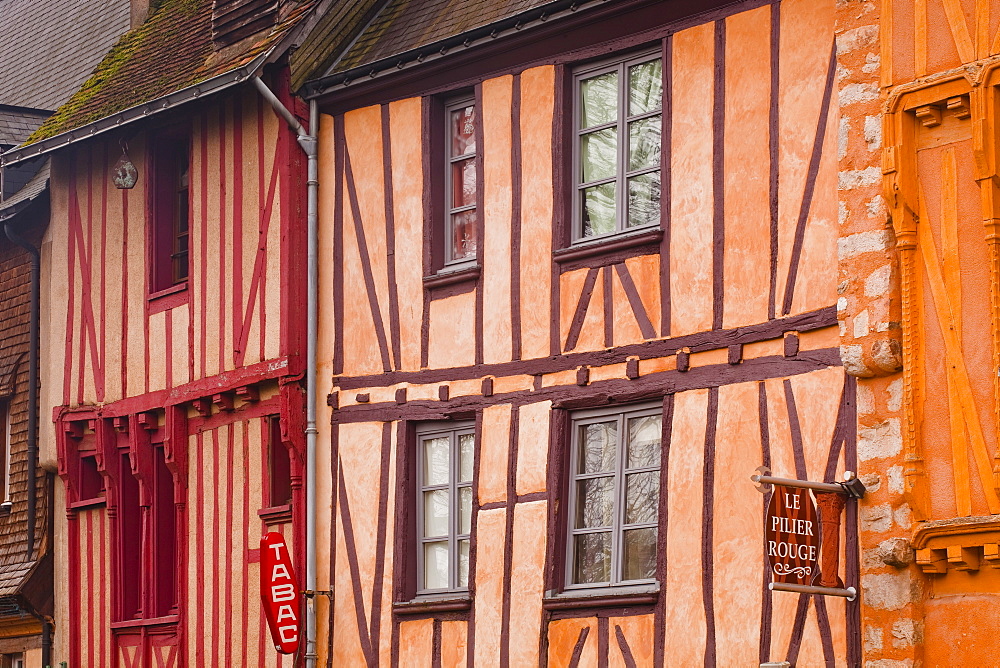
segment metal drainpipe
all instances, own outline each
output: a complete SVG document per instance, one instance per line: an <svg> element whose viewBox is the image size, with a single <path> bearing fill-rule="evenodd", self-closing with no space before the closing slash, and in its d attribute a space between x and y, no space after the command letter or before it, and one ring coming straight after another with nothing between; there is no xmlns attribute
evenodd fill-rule
<svg viewBox="0 0 1000 668"><path fill-rule="evenodd" d="M40 266L40 251L18 235L13 229L10 223L4 223L4 230L9 240L26 251L31 255L30 283L29 357L27 447L28 466L26 559L30 561L34 555L34 542L36 522L36 489L38 417L39 332Z"/></svg>
<svg viewBox="0 0 1000 668"><path fill-rule="evenodd" d="M306 444L307 450L306 473L306 574L305 588L308 598L307 603L305 668L313 668L317 663L316 644L316 620L315 597L317 578L316 549L316 448L317 437L316 400L317 391L316 370L318 283L318 244L317 240L318 202L318 158L317 154L318 116L318 103L314 100L310 101L309 133L258 76L251 79L256 88L275 110L296 131L298 143L307 156L307 339L306 366Z"/></svg>

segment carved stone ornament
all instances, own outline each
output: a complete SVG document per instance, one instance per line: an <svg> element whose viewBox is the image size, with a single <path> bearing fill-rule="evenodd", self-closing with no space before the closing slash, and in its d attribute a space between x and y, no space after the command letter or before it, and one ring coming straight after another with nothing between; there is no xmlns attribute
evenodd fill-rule
<svg viewBox="0 0 1000 668"><path fill-rule="evenodd" d="M117 189L131 189L135 187L138 177L138 170L125 153L119 159L113 168L112 177L114 184Z"/></svg>

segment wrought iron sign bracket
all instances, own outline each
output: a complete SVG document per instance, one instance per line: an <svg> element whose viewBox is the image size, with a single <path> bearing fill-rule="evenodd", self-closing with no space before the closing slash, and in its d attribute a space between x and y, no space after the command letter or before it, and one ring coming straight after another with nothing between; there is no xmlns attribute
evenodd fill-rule
<svg viewBox="0 0 1000 668"><path fill-rule="evenodd" d="M771 471L768 467L762 466L756 469L757 473L749 477L751 481L758 483L756 489L763 494L769 491L768 485L778 485L786 487L803 488L823 492L831 492L845 495L852 498L859 499L864 498L866 491L866 487L858 477L852 471L846 471L844 475L844 481L831 483L782 478L771 476Z"/></svg>

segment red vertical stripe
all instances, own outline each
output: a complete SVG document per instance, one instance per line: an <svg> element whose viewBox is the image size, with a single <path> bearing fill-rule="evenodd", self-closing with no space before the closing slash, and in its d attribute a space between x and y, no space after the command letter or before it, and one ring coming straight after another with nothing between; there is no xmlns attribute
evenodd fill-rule
<svg viewBox="0 0 1000 668"><path fill-rule="evenodd" d="M100 618L99 631L100 635L99 644L99 652L100 656L98 664L102 666L107 665L107 646L106 641L109 628L109 621L107 599L107 590L106 586L100 586L99 604L100 608L99 614ZM111 582L106 564L106 517L104 511L94 511L99 513L99 544L100 560L99 564L100 572L100 582L105 583Z"/></svg>
<svg viewBox="0 0 1000 668"><path fill-rule="evenodd" d="M232 644L234 637L234 631L232 622L233 614L233 602L234 574L231 565L231 556L233 552L233 512L234 504L233 500L234 490L233 476L235 471L233 464L235 423L229 424L227 442L227 456L224 465L227 471L226 488L225 529L225 550L222 555L225 559L222 568L223 572L218 574L218 577L225 577L227 584L225 595L225 630L224 637L226 641L225 649L226 659L225 666L232 666Z"/></svg>
<svg viewBox="0 0 1000 668"><path fill-rule="evenodd" d="M196 437L196 468L194 469L196 477L196 510L197 522L195 536L196 560L198 579L196 589L196 648L194 665L199 666L205 665L205 635L204 631L205 611L205 588L201 577L205 572L204 556L205 542L204 475L205 470L204 461L204 435L200 431Z"/></svg>
<svg viewBox="0 0 1000 668"><path fill-rule="evenodd" d="M264 194L265 174L265 153L263 149L265 145L263 96L258 95L254 97L257 101L257 145L261 149L257 151L258 201L258 229L264 230L262 198ZM265 301L267 272L263 270L260 281L260 288L258 292L258 315L260 323L259 360L265 360L265 344L267 337ZM262 230L259 242L259 247L265 247L267 243L267 233ZM279 298L283 301L284 295Z"/></svg>
<svg viewBox="0 0 1000 668"><path fill-rule="evenodd" d="M84 396L87 341L86 331L88 314L87 309L87 302L93 297L90 293L94 276L92 260L94 256L93 251L93 193L94 150L87 150L86 177L86 210L82 217L80 230L81 238L81 254L81 269L85 272L81 287L83 288L83 298L81 306L82 313L80 335L80 372L78 382L78 404L83 404ZM92 364L92 373L96 373L97 369ZM92 355L97 351L91 350Z"/></svg>
<svg viewBox="0 0 1000 668"><path fill-rule="evenodd" d="M209 119L206 113L202 117L200 136L201 170L199 186L201 194L201 216L198 222L201 228L200 265L200 271L198 277L201 286L200 297L200 318L201 322L200 341L200 378L204 378L207 374L206 348L207 336L207 274L208 226L207 222L208 214L208 162L209 158L208 149Z"/></svg>
<svg viewBox="0 0 1000 668"><path fill-rule="evenodd" d="M226 257L226 187L228 180L226 160L226 135L227 131L226 114L226 103L220 105L219 122L219 153L220 157L219 172L220 193L219 198L220 205L219 212L219 286L218 294L219 302L219 330L214 334L218 337L219 373L223 372L225 368L226 351L225 326L227 276Z"/></svg>
<svg viewBox="0 0 1000 668"><path fill-rule="evenodd" d="M250 626L249 611L249 565L246 556L250 546L249 520L250 506L249 502L251 470L249 454L250 430L251 422L244 422L242 464L246 476L243 488L243 514L242 521L243 551L241 560L242 570L242 594L240 624L240 628L249 630ZM241 645L242 652L241 657L242 661L240 665L248 666L248 654L247 647L249 639L245 638ZM260 421L266 424L266 419Z"/></svg>
<svg viewBox="0 0 1000 668"><path fill-rule="evenodd" d="M242 307L244 301L243 288L243 201L243 148L242 144L243 122L242 106L238 99L233 110L233 178L234 190L232 227L233 233L232 270L232 344L234 355L242 356L246 344L240 345L241 333L239 324L243 322Z"/></svg>
<svg viewBox="0 0 1000 668"><path fill-rule="evenodd" d="M219 559L220 542L219 532L220 524L219 501L219 485L213 484L213 502L212 549L212 567L209 576L212 581L212 651L211 660L214 665L222 664L219 654L219 638L222 632L219 619L220 595L219 581L221 577ZM212 431L213 446L212 451L212 464L211 471L218 471L220 466L218 428Z"/></svg>
<svg viewBox="0 0 1000 668"><path fill-rule="evenodd" d="M63 404L68 406L71 402L71 384L73 364L73 356L72 351L74 316L76 315L75 298L76 259L75 254L76 247L74 241L73 228L79 222L75 219L79 216L75 206L76 200L76 171L70 164L68 181L69 201L67 242L68 254L66 272L68 276L68 300L66 316L63 381Z"/></svg>
<svg viewBox="0 0 1000 668"><path fill-rule="evenodd" d="M97 400L100 404L105 399L104 362L107 358L106 353L107 330L103 315L107 313L106 302L106 273L104 269L107 267L107 221L109 188L108 169L103 167L100 171L102 178L101 215L101 234L100 238L101 256L101 279L100 311L102 315L100 319L99 346L99 355L101 362L100 379L95 379L97 390ZM108 146L104 143L102 164L106 165L108 161ZM98 369L94 369L95 375L98 373Z"/></svg>
<svg viewBox="0 0 1000 668"><path fill-rule="evenodd" d="M129 215L128 204L128 190L122 189L122 196L122 280L121 284L122 298L121 345L120 357L121 387L121 397L128 397L128 355L129 333L128 321L129 307L129 298L128 245Z"/></svg>
<svg viewBox="0 0 1000 668"><path fill-rule="evenodd" d="M94 599L92 595L95 581L94 576L94 559L95 555L94 542L94 529L93 522L95 511L86 511L87 536L86 540L87 582L88 595L87 599L87 634L88 640L87 644L89 660L88 665L92 666L96 665L95 648L96 650L95 637L97 632L95 625Z"/></svg>

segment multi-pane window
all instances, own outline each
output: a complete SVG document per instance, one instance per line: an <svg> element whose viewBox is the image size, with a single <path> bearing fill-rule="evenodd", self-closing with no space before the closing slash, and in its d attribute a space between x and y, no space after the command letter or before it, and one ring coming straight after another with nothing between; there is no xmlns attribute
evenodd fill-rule
<svg viewBox="0 0 1000 668"><path fill-rule="evenodd" d="M653 582L656 574L662 410L659 405L614 412L585 412L574 417L572 443L567 588L588 587Z"/></svg>
<svg viewBox="0 0 1000 668"><path fill-rule="evenodd" d="M576 188L574 210L575 227L574 238L581 239L620 232L639 227L658 225L660 220L660 150L661 134L662 64L660 58L647 55L591 68L575 74L575 135L574 158Z"/></svg>
<svg viewBox="0 0 1000 668"><path fill-rule="evenodd" d="M417 440L417 518L418 594L464 590L468 588L472 501L472 484L475 443L474 425L468 424L442 429L429 428L419 430Z"/></svg>
<svg viewBox="0 0 1000 668"><path fill-rule="evenodd" d="M446 139L447 147L446 188L445 196L447 214L445 248L445 263L461 262L475 258L477 246L476 230L478 217L477 206L477 155L476 132L477 117L475 105L470 99L446 105Z"/></svg>

